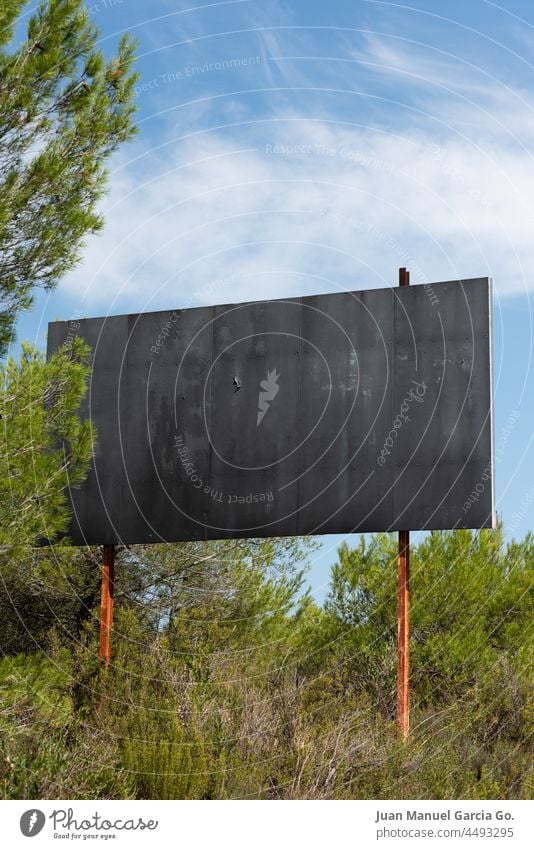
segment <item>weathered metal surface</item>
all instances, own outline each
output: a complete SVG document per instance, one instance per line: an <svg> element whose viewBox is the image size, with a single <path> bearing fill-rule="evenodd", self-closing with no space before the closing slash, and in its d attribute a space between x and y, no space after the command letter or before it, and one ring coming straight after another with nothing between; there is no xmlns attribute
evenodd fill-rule
<svg viewBox="0 0 534 849"><path fill-rule="evenodd" d="M397 605L398 656L397 661L397 727L403 739L408 738L410 719L410 558L410 530L398 530L398 582ZM410 272L403 266L399 271L399 286L406 287L410 285Z"/></svg>
<svg viewBox="0 0 534 849"><path fill-rule="evenodd" d="M485 471L490 464L492 450L489 286L485 279L469 281L464 285L453 282L434 284L425 292L424 287L411 287L395 291L395 333L393 409L398 411L413 387L412 397L420 399L410 404L410 421L395 443L393 520L397 528L484 527L492 523L493 505L491 471L486 482ZM477 498L467 511L462 508L472 492Z"/></svg>
<svg viewBox="0 0 534 849"><path fill-rule="evenodd" d="M100 629L99 660L104 663L109 664L111 657L111 634L113 622L114 589L115 555L115 547L112 543L103 546L103 560L101 568L101 595L100 618Z"/></svg>
<svg viewBox="0 0 534 849"><path fill-rule="evenodd" d="M398 593L397 597L398 613L397 625L398 637L397 680L397 728L404 739L408 738L410 723L410 532L406 530L400 530L398 536Z"/></svg>
<svg viewBox="0 0 534 849"><path fill-rule="evenodd" d="M494 515L491 473L490 286L484 279L183 310L81 320L75 329L93 348L92 382L83 413L91 416L97 432L96 452L90 475L82 487L70 493L74 514L71 537L75 543L139 543L193 539L385 530L492 526ZM49 354L73 333L73 322L59 322L49 325Z"/></svg>

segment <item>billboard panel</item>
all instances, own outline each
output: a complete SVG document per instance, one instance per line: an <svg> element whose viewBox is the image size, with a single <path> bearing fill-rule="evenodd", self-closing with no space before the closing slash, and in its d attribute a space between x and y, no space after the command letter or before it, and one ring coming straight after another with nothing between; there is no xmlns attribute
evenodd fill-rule
<svg viewBox="0 0 534 849"><path fill-rule="evenodd" d="M93 354L91 381L83 413L91 417L97 432L94 461L87 481L70 495L74 515L71 536L76 544L128 543L434 528L489 527L494 523L492 457L490 281L486 278L423 285L51 323L47 347L50 354L75 331L90 344Z"/></svg>

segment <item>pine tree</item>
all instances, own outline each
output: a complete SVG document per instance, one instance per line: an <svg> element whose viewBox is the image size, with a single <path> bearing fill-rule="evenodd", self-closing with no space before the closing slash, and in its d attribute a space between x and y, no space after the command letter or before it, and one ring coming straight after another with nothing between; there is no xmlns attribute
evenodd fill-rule
<svg viewBox="0 0 534 849"><path fill-rule="evenodd" d="M24 546L33 546L45 539L54 540L57 534L67 531L69 516L65 491L67 486L74 487L82 481L87 471L92 448L91 423L79 419L79 405L86 392L89 350L82 340L76 338L70 348L61 348L48 361L34 348L24 343L20 363L10 358L0 370L0 425L2 429L2 450L0 454L0 562L13 557Z"/></svg>
<svg viewBox="0 0 534 849"><path fill-rule="evenodd" d="M23 344L19 363L10 357L0 368L0 649L2 654L33 649L42 643L52 624L63 625L71 634L79 629L78 623L94 605L99 578L86 553L62 547L39 547L45 540L54 541L68 530L70 515L66 494L67 487L75 487L83 480L88 468L94 435L89 421L80 421L79 407L87 388L89 348L77 337L70 346L65 345L48 360L33 347Z"/></svg>
<svg viewBox="0 0 534 849"><path fill-rule="evenodd" d="M14 30L27 0L2 0L0 7L0 268L0 355L5 351L18 311L31 305L35 287L52 288L79 259L84 237L100 229L103 222L95 208L106 183L106 161L119 144L133 135L133 89L137 74L131 73L134 45L126 34L120 41L117 55L107 61L96 45L99 32L90 21L82 0L46 0L28 20L25 37L13 46Z"/></svg>

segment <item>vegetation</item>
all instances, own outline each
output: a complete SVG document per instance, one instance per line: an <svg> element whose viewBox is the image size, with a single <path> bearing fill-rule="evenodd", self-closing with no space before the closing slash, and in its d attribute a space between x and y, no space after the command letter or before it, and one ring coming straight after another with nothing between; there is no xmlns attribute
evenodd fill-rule
<svg viewBox="0 0 534 849"><path fill-rule="evenodd" d="M394 725L396 661L395 604L395 538L383 534L354 550L341 547L325 604L319 607L303 589L308 540L251 541L157 546L119 550L112 665L101 670L97 658L98 551L57 548L18 556L18 567L2 606L0 642L7 650L0 664L0 793L3 798L452 798L489 799L530 798L533 790L531 738L534 715L528 678L532 665L532 577L534 538L506 545L498 531L432 533L413 551L412 734L407 744L399 741ZM19 613L27 627L19 654L13 634L20 631ZM23 613L18 606L20 596L27 599Z"/></svg>
<svg viewBox="0 0 534 849"><path fill-rule="evenodd" d="M0 354L5 352L18 311L31 306L34 287L53 288L61 277L78 261L85 236L101 228L102 220L95 209L106 182L105 162L117 146L132 136L133 92L136 75L131 73L134 45L126 35L121 39L117 55L106 61L102 52L95 48L99 33L88 17L83 0L45 0L28 19L24 37L13 40L14 30L28 0L2 0L0 7L0 263L2 270L0 282Z"/></svg>

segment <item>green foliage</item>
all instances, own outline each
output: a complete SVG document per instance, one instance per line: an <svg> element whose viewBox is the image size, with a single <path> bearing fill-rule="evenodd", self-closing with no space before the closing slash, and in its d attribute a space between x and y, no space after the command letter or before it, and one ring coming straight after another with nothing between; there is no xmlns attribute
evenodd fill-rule
<svg viewBox="0 0 534 849"><path fill-rule="evenodd" d="M77 717L74 711L72 665L70 653L66 650L59 650L46 657L39 653L6 658L0 661L0 697L3 701L0 716L0 797L5 799L14 798L51 798L73 794L78 798L92 798L96 796L115 798L127 798L125 776L117 759L114 741L99 729L95 732L94 728Z"/></svg>
<svg viewBox="0 0 534 849"><path fill-rule="evenodd" d="M90 21L83 0L45 0L28 20L25 39L10 51L6 46L11 38L15 21L27 3L3 1L0 16L0 191L0 261L2 268L0 287L0 354L7 345L17 311L31 304L33 287L52 287L79 259L84 237L103 226L95 208L106 183L106 161L117 146L133 136L133 91L136 75L131 73L134 45L126 35L120 39L117 56L107 61L96 47L99 32Z"/></svg>
<svg viewBox="0 0 534 849"><path fill-rule="evenodd" d="M69 519L65 488L78 486L86 474L92 450L92 435L89 423L79 420L79 406L86 392L88 348L77 338L72 344L60 350L48 361L32 347L25 345L19 363L10 358L0 369L0 421L2 449L0 460L0 644L4 653L32 651L41 646L53 625L66 629L73 635L92 611L98 590L98 576L88 552L71 552L58 546L36 549L38 542L55 539L67 531Z"/></svg>
<svg viewBox="0 0 534 849"><path fill-rule="evenodd" d="M49 361L33 347L24 344L20 362L10 359L0 369L0 406L2 437L2 451L0 457L0 559L12 555L18 547L32 545L41 538L54 539L58 534L67 530L69 518L64 490L67 485L74 487L82 481L86 473L91 453L92 437L89 423L79 419L79 405L85 394L88 374L88 349L80 339L75 339L72 345L63 347Z"/></svg>
<svg viewBox="0 0 534 849"><path fill-rule="evenodd" d="M29 652L0 662L0 692L4 701L0 777L5 797L224 799L466 798L475 800L529 798L533 789L531 745L534 715L531 696L533 539L505 544L500 530L479 532L432 533L412 548L412 735L406 744L399 740L395 726L396 538L381 534L354 550L341 546L325 606L319 607L305 591L304 577L309 544L307 540L231 541L125 548L118 552L113 658L109 668L98 668L97 556L60 550L64 576L80 571L71 599L63 577L52 578L51 562L41 562L41 595L49 599L51 631L40 638L47 655ZM93 615L81 615L75 587L93 586Z"/></svg>

